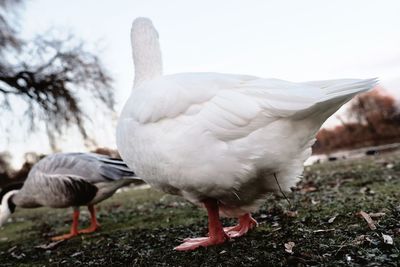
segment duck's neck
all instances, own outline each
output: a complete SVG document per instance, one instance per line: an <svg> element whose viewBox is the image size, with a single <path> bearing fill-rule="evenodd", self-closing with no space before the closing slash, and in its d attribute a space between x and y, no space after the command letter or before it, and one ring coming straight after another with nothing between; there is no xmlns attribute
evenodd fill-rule
<svg viewBox="0 0 400 267"><path fill-rule="evenodd" d="M8 192L3 196L1 203L2 208L3 206L9 208L13 213L13 211L15 208L15 206L20 206L15 202L17 201L18 203L17 194L20 190L12 190Z"/></svg>
<svg viewBox="0 0 400 267"><path fill-rule="evenodd" d="M135 74L134 87L136 87L142 83L143 81L155 79L157 77L162 75L162 57L157 32L149 21L141 21L134 23L131 33L132 50L135 69Z"/></svg>
<svg viewBox="0 0 400 267"><path fill-rule="evenodd" d="M8 218L15 210L16 204L14 201L14 197L18 192L20 190L11 190L4 195L1 201L0 210L0 226L1 226L5 223Z"/></svg>

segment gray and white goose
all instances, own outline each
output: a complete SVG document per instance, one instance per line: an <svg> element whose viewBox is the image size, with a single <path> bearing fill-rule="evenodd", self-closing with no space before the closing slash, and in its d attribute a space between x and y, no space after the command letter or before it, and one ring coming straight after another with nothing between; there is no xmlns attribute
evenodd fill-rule
<svg viewBox="0 0 400 267"><path fill-rule="evenodd" d="M74 207L73 220L70 233L51 238L54 240L61 240L68 239L82 233L88 233L96 231L99 226L96 217L94 205L110 197L115 193L117 189L132 183L141 181L126 165L121 159L112 158L107 156L93 153L59 153L47 156L34 165L22 187L18 190L14 189L7 192L1 192L2 197L0 208L0 227L4 224L9 216L13 213L16 207L27 208L45 207L58 208ZM91 224L88 228L78 231L79 207L84 205L88 206L91 216Z"/></svg>

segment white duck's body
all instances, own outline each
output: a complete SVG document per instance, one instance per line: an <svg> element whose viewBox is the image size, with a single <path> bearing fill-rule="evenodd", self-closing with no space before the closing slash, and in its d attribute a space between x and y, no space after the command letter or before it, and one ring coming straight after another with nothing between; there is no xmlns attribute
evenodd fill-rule
<svg viewBox="0 0 400 267"><path fill-rule="evenodd" d="M287 190L296 184L303 170L303 163L310 155L315 135L326 119L357 93L368 90L375 84L375 80L359 80L353 79L295 83L274 79L264 79L251 76L214 73L186 73L161 76L161 54L159 50L157 34L153 33L152 23L145 19L135 20L132 30L132 40L136 75L135 85L119 119L117 130L117 146L122 157L129 167L135 170L136 174L150 184L166 192L182 196L195 203L201 203L210 198L218 203L219 211L228 216L240 216L256 210L267 193ZM155 67L144 66L147 62Z"/></svg>

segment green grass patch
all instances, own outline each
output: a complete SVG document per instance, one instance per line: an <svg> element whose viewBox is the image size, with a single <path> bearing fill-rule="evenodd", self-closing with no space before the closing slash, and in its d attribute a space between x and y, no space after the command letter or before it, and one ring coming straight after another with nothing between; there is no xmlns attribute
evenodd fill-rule
<svg viewBox="0 0 400 267"><path fill-rule="evenodd" d="M205 212L182 199L178 197L166 195L153 189L133 190L122 192L98 205L98 217L102 230L93 234L79 236L71 240L66 241L51 249L40 249L35 247L47 243L50 236L67 232L72 218L72 211L68 209L53 209L17 210L10 221L0 231L0 264L5 266L52 265L124 265L149 266L300 266L316 265L333 266L400 266L400 157L396 154L361 159L319 164L306 168L303 179L297 190L288 195L291 204L281 197L269 196L261 209L254 216L260 223L259 227L246 236L216 247L202 248L193 252L177 252L172 250L184 237L205 235L207 231L207 220ZM364 219L357 215L361 210L380 216L374 218L376 230L371 230ZM86 227L89 222L89 214L82 207L81 227ZM289 242L295 242L293 253L285 252L285 245ZM393 238L394 244L385 244L382 234L388 235ZM223 223L228 226L235 222L231 219L224 219Z"/></svg>

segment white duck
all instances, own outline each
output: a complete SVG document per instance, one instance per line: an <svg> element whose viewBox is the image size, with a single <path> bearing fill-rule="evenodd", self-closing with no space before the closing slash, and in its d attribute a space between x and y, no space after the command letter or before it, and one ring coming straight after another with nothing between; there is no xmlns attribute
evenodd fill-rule
<svg viewBox="0 0 400 267"><path fill-rule="evenodd" d="M134 87L119 119L117 130L117 146L122 157L129 167L135 170L136 174L155 187L169 193L183 196L191 202L204 205L208 212L209 237L187 239L175 250L191 250L199 247L223 243L229 238L241 236L258 224L249 213L256 211L267 193L288 190L297 183L303 170L303 162L310 156L316 133L327 118L358 93L371 89L376 84L376 80L345 79L296 83L275 79L266 79L252 76L215 73L184 73L162 76L162 60L157 32L148 18L138 18L133 23L131 35L135 73ZM220 214L238 218L239 224L233 227L223 228L219 218Z"/></svg>

